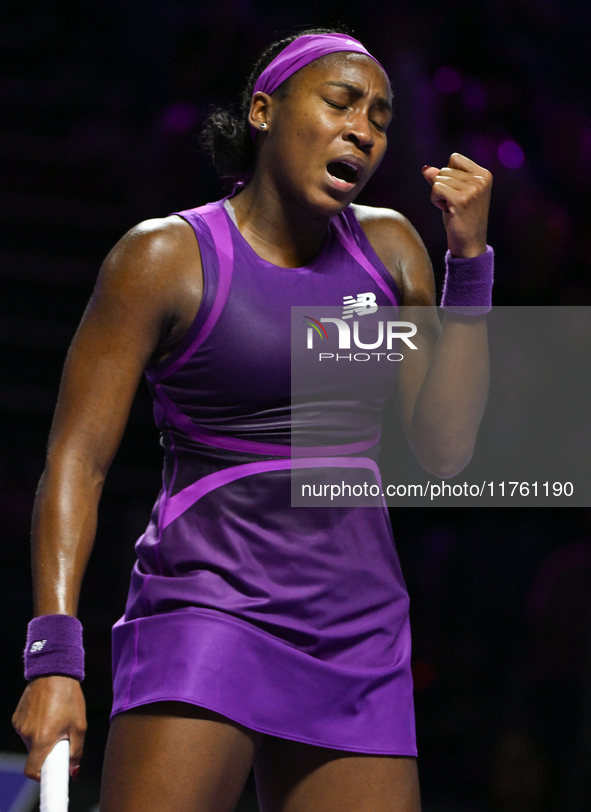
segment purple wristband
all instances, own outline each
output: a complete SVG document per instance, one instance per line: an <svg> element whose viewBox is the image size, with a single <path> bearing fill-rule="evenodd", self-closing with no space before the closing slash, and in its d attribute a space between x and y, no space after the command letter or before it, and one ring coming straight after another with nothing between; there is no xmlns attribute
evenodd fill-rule
<svg viewBox="0 0 591 812"><path fill-rule="evenodd" d="M492 296L494 253L492 247L488 246L486 252L473 258L461 258L453 257L448 249L446 256L446 274L441 303L442 309L459 315L476 316L488 313L492 308Z"/></svg>
<svg viewBox="0 0 591 812"><path fill-rule="evenodd" d="M25 664L25 679L30 680L40 676L52 674L68 676L80 680L84 679L84 652L82 642L82 625L76 617L57 614L38 617L33 619L28 626L27 641L24 654Z"/></svg>

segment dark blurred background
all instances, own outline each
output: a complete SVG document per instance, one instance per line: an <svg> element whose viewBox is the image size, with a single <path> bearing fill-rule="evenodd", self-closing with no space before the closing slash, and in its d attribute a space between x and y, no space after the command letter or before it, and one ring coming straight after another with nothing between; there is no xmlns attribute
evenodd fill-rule
<svg viewBox="0 0 591 812"><path fill-rule="evenodd" d="M388 69L395 93L396 118L391 126L389 154L359 202L398 208L413 221L428 246L441 287L445 238L439 213L431 204L421 165L445 165L452 151L459 151L492 170L495 180L489 240L497 255L495 302L504 305L591 305L591 119L589 85L591 4L586 0L416 0L359 2L242 0L31 0L26 4L5 0L0 7L0 205L2 228L0 251L2 374L0 385L0 505L2 520L0 607L3 616L0 750L24 750L9 721L23 686L21 652L31 611L29 560L30 513L65 353L91 291L102 257L135 222L220 198L227 190L196 145L196 132L211 103L234 102L254 61L267 43L299 26L345 24ZM414 666L421 777L426 811L575 812L591 809L591 510L580 508L402 508L391 513L412 604ZM90 563L80 610L87 646L86 691L90 728L81 777L72 791L72 812L95 809L110 702L110 627L123 611L135 540L142 531L160 483L160 451L146 390L142 388L105 490L96 548ZM250 784L239 808L256 809Z"/></svg>

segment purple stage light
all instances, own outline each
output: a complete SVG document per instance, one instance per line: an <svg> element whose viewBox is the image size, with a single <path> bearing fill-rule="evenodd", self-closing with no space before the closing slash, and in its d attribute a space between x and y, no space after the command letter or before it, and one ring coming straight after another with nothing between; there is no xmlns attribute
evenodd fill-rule
<svg viewBox="0 0 591 812"><path fill-rule="evenodd" d="M483 85L476 81L472 80L467 82L463 87L462 92L462 99L467 109L478 113L487 109L487 93Z"/></svg>
<svg viewBox="0 0 591 812"><path fill-rule="evenodd" d="M434 76L435 87L441 92L448 93L454 93L461 89L463 82L461 75L453 68L449 66L441 66L436 72Z"/></svg>
<svg viewBox="0 0 591 812"><path fill-rule="evenodd" d="M497 157L502 165L509 169L518 169L523 165L525 158L523 151L513 140L507 140L499 145L497 152Z"/></svg>
<svg viewBox="0 0 591 812"><path fill-rule="evenodd" d="M196 124L197 118L197 112L195 108L192 104L185 102L178 102L165 109L162 120L162 126L164 131L170 133L178 133L186 131L190 129Z"/></svg>

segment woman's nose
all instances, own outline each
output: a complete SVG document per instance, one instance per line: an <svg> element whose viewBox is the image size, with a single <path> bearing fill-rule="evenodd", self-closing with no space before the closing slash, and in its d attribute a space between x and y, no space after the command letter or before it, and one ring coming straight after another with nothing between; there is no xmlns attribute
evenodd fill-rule
<svg viewBox="0 0 591 812"><path fill-rule="evenodd" d="M346 139L354 142L360 149L367 149L372 147L374 143L374 136L371 129L371 125L367 116L361 113L356 115L350 120L348 128L345 135Z"/></svg>

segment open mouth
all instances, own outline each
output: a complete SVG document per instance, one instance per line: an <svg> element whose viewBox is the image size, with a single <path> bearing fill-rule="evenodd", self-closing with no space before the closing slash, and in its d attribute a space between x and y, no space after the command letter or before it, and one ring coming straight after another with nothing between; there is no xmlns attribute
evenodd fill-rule
<svg viewBox="0 0 591 812"><path fill-rule="evenodd" d="M336 161L328 164L327 169L330 175L338 180L348 183L355 183L359 176L360 172L358 167L345 161Z"/></svg>

